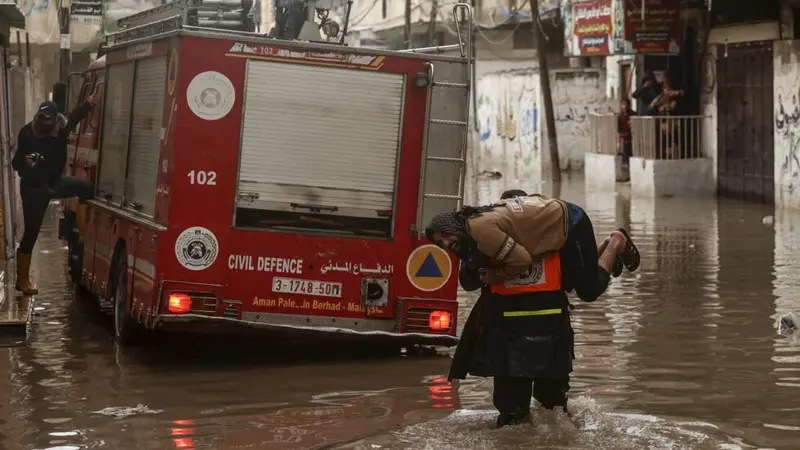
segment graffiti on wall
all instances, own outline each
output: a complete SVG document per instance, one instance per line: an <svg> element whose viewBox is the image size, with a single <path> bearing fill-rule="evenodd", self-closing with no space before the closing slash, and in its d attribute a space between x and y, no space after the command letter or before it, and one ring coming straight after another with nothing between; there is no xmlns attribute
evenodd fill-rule
<svg viewBox="0 0 800 450"><path fill-rule="evenodd" d="M482 203L495 201L505 189L517 188L526 189L534 189L533 178L533 169L538 166L540 148L539 135L538 74L528 70L490 73L483 76L477 83L477 101L478 145L474 152L475 173L478 185L478 202Z"/></svg>
<svg viewBox="0 0 800 450"><path fill-rule="evenodd" d="M487 73L478 80L476 88L478 134L477 145L473 152L473 165L478 184L478 201L486 199L490 202L496 200L503 190L514 188L536 190L543 160L541 127L543 123L540 105L540 93L538 73L534 70L519 70ZM584 155L590 144L589 114L595 112L607 112L615 110L616 102L605 97L606 84L604 72L597 70L555 71L551 76L552 93L561 167L565 169L583 169Z"/></svg>
<svg viewBox="0 0 800 450"><path fill-rule="evenodd" d="M775 124L774 141L775 157L776 191L793 196L797 190L800 179L800 102L798 98L800 94L800 63L797 59L795 45L799 51L800 47L793 42L784 41L775 44L774 77L774 116Z"/></svg>
<svg viewBox="0 0 800 450"><path fill-rule="evenodd" d="M583 70L584 71L573 71L555 72L551 80L554 109L561 167L565 170L572 169L582 169L584 164L584 155L590 145L590 135L589 114L594 113L604 113L616 111L616 100L606 98L606 84L604 72Z"/></svg>
<svg viewBox="0 0 800 450"><path fill-rule="evenodd" d="M26 18L26 30L29 35L30 42L36 44L58 43L60 38L60 32L58 16L58 2L54 0L18 0L17 3L20 9Z"/></svg>

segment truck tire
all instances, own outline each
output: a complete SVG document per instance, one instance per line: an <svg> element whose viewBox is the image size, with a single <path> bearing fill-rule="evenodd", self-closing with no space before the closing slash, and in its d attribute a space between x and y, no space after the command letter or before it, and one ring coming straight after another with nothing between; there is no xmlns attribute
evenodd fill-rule
<svg viewBox="0 0 800 450"><path fill-rule="evenodd" d="M139 344L142 341L144 332L143 328L130 314L130 310L128 304L128 277L126 265L126 257L123 252L117 260L113 273L114 281L112 298L114 306L114 312L113 316L115 339L117 343L123 346L130 346Z"/></svg>

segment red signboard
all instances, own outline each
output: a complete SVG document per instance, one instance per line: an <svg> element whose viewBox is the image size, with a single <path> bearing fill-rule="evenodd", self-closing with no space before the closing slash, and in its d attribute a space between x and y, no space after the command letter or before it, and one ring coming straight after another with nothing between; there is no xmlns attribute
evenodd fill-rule
<svg viewBox="0 0 800 450"><path fill-rule="evenodd" d="M613 39L612 0L597 0L592 2L572 3L572 27L566 44L568 56L605 56L613 53Z"/></svg>
<svg viewBox="0 0 800 450"><path fill-rule="evenodd" d="M642 9L642 2L625 2L625 22L624 26L626 45L625 53L674 54L679 52L679 40L681 28L680 23L680 0L648 0Z"/></svg>

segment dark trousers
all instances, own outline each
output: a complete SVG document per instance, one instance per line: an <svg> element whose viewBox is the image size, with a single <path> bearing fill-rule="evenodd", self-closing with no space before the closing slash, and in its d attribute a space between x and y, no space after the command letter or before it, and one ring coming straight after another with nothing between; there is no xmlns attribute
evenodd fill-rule
<svg viewBox="0 0 800 450"><path fill-rule="evenodd" d="M558 406L566 408L567 404L567 393L570 389L569 382L569 376L562 378L539 378L535 379L515 377L494 377L493 405L501 414L518 416L526 414L530 411L530 403L532 396L548 410Z"/></svg>
<svg viewBox="0 0 800 450"><path fill-rule="evenodd" d="M49 204L50 200L77 197L81 200L86 200L92 198L94 191L93 184L89 181L65 175L53 189L38 185L34 186L27 185L24 181L20 183L20 190L23 208L24 232L18 249L19 253L31 254L34 247L45 215Z"/></svg>
<svg viewBox="0 0 800 450"><path fill-rule="evenodd" d="M610 281L610 274L598 265L597 243L591 221L584 211L581 218L571 227L566 240L567 251L571 253L569 259L569 272L572 286L581 300L589 302L594 301L605 292Z"/></svg>
<svg viewBox="0 0 800 450"><path fill-rule="evenodd" d="M621 153L622 159L625 164L629 164L629 160L632 155L632 142L626 142L622 141L621 144Z"/></svg>

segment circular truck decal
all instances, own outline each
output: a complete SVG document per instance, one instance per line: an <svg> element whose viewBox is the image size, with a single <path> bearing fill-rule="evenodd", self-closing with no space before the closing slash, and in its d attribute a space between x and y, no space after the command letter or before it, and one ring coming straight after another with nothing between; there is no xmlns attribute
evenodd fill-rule
<svg viewBox="0 0 800 450"><path fill-rule="evenodd" d="M205 270L215 262L219 253L219 247L217 239L213 232L203 227L196 226L188 228L181 233L176 240L175 247L176 258L182 266L190 270L197 271Z"/></svg>
<svg viewBox="0 0 800 450"><path fill-rule="evenodd" d="M205 120L213 121L223 118L232 110L235 100L235 88L229 79L224 75L215 71L206 71L195 76L190 83L186 93L188 106L195 115Z"/></svg>
<svg viewBox="0 0 800 450"><path fill-rule="evenodd" d="M449 280L452 273L452 261L448 253L444 250L433 244L427 244L417 248L409 255L406 266L406 273L409 280L413 286L422 291L428 292L435 291L443 287Z"/></svg>

